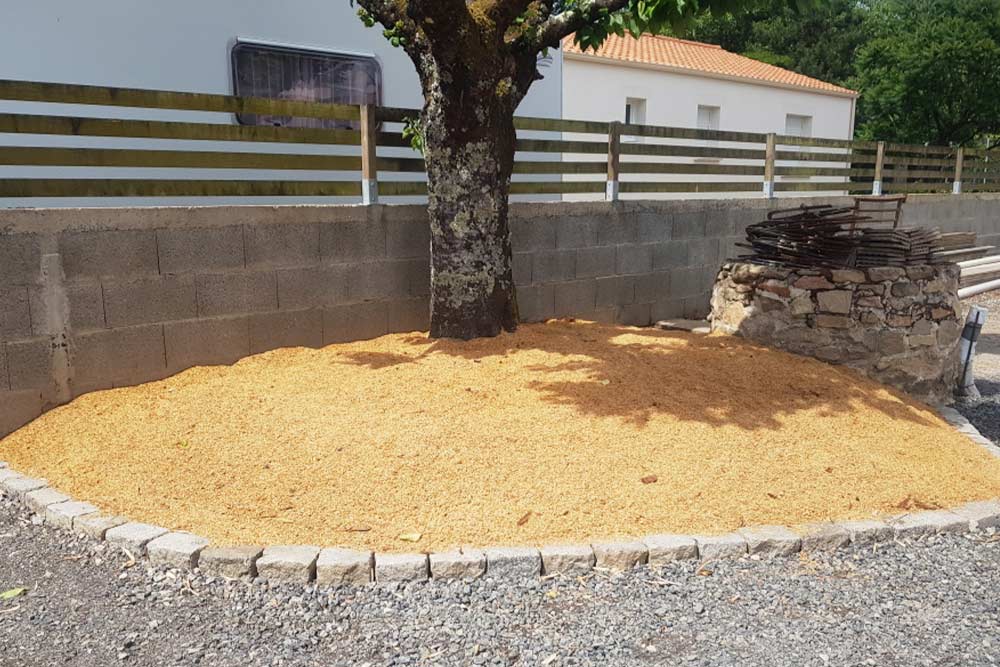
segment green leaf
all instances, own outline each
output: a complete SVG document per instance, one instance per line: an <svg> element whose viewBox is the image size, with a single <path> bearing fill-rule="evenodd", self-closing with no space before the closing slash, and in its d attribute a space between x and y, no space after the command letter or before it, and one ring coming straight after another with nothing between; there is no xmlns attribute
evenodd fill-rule
<svg viewBox="0 0 1000 667"><path fill-rule="evenodd" d="M17 588L13 588L0 593L0 600L10 600L25 594L29 590L24 587L19 587Z"/></svg>

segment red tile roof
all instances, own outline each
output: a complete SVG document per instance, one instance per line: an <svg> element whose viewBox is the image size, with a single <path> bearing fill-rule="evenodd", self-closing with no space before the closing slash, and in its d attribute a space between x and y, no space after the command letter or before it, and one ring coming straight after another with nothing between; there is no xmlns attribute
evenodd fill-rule
<svg viewBox="0 0 1000 667"><path fill-rule="evenodd" d="M588 56L632 63L655 65L711 75L777 85L845 95L858 95L855 91L832 84L724 50L719 46L670 37L646 34L637 39L627 35L623 38L612 34L596 52L590 50L583 52L570 35L563 42L563 51L568 54L583 54Z"/></svg>

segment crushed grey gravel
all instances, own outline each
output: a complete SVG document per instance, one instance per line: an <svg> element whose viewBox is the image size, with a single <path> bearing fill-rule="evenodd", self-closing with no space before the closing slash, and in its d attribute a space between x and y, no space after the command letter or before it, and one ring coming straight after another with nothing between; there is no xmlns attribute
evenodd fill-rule
<svg viewBox="0 0 1000 667"><path fill-rule="evenodd" d="M10 500L0 500L0 591L24 585L29 593L0 603L0 643L4 666L243 665L532 665L995 665L1000 658L1000 540L994 533L925 536L920 539L784 558L709 562L675 561L662 568L643 567L623 573L596 570L584 576L537 578L515 584L501 579L378 585L359 589L273 584L264 580L225 580L132 562L120 549L41 524Z"/></svg>

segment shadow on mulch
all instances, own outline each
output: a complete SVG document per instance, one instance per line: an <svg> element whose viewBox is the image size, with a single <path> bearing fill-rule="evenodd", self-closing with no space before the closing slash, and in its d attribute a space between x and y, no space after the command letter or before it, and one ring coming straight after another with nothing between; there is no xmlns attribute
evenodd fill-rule
<svg viewBox="0 0 1000 667"><path fill-rule="evenodd" d="M416 354L371 352L347 353L350 362L376 369L412 363L434 355L448 355L477 363L535 349L565 360L523 367L535 376L527 385L541 393L545 402L558 405L571 405L583 414L601 417L617 417L640 426L654 416L667 413L680 420L704 422L715 426L732 425L747 429L781 429L780 416L822 407L822 416L850 413L863 405L897 419L932 426L934 414L927 406L900 392L866 379L852 370L758 346L732 336L709 336L653 329L629 328L578 321L554 321L544 325L532 325L515 334L466 342L446 339L430 340L424 335L408 336L404 342L420 349ZM545 376L576 371L580 380L551 379ZM616 339L631 337L628 342Z"/></svg>

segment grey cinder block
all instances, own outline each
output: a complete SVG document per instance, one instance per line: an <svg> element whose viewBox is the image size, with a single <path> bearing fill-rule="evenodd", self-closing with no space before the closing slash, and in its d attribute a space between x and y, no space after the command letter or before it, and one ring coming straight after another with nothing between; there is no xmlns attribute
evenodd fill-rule
<svg viewBox="0 0 1000 667"><path fill-rule="evenodd" d="M546 285L533 285L518 287L516 292L519 310L522 321L527 322L538 322L547 320L555 317L555 287L551 284Z"/></svg>
<svg viewBox="0 0 1000 667"><path fill-rule="evenodd" d="M44 519L46 523L61 528L68 530L73 528L74 521L81 517L89 515L96 515L98 512L98 508L91 504L86 502L69 500L65 502L49 505L45 508Z"/></svg>
<svg viewBox="0 0 1000 667"><path fill-rule="evenodd" d="M161 379L167 375L162 324L154 324L88 333L73 338L71 351L74 374L71 381L76 393L107 387L132 385Z"/></svg>
<svg viewBox="0 0 1000 667"><path fill-rule="evenodd" d="M318 557L316 565L316 580L318 584L329 586L369 584L373 579L374 563L374 556L372 552L337 548L326 548L321 551Z"/></svg>
<svg viewBox="0 0 1000 667"><path fill-rule="evenodd" d="M486 572L486 556L481 550L469 549L464 549L440 553L432 553L429 557L430 572L433 579L446 580L478 578Z"/></svg>
<svg viewBox="0 0 1000 667"><path fill-rule="evenodd" d="M652 268L657 271L662 270L667 270L686 267L688 264L688 242L683 240L677 240L653 244Z"/></svg>
<svg viewBox="0 0 1000 667"><path fill-rule="evenodd" d="M384 222L366 221L333 222L320 224L320 245L321 259L325 262L348 262L386 257L386 230Z"/></svg>
<svg viewBox="0 0 1000 667"><path fill-rule="evenodd" d="M256 563L263 553L263 548L255 546L237 546L235 547L207 547L200 553L198 568L207 575L235 579L247 576L253 577L257 576Z"/></svg>
<svg viewBox="0 0 1000 667"><path fill-rule="evenodd" d="M611 276L596 279L597 284L596 295L596 306L600 307L628 305L635 302L636 286L636 276Z"/></svg>
<svg viewBox="0 0 1000 667"><path fill-rule="evenodd" d="M556 247L561 249L594 247L597 243L599 222L596 218L589 216L571 216L558 219L555 226L556 238Z"/></svg>
<svg viewBox="0 0 1000 667"><path fill-rule="evenodd" d="M591 544L595 555L595 567L616 570L628 570L648 562L648 550L644 542L600 542Z"/></svg>
<svg viewBox="0 0 1000 667"><path fill-rule="evenodd" d="M389 582L403 582L426 581L429 577L428 555L424 554L383 554L375 553L375 581L382 583Z"/></svg>
<svg viewBox="0 0 1000 667"><path fill-rule="evenodd" d="M617 310L617 315L616 319L617 323L629 326L638 326L642 327L647 326L652 322L650 303L636 303L619 306Z"/></svg>
<svg viewBox="0 0 1000 667"><path fill-rule="evenodd" d="M241 272L218 274L200 274L196 279L199 316L204 317L245 314L253 312L273 311L278 309L276 273L272 272Z"/></svg>
<svg viewBox="0 0 1000 667"><path fill-rule="evenodd" d="M16 474L4 477L0 476L0 485L7 494L16 498L21 498L27 493L47 487L48 483L46 480L38 478L32 478Z"/></svg>
<svg viewBox="0 0 1000 667"><path fill-rule="evenodd" d="M282 311L249 315L249 331L250 353L254 354L279 348L292 347L300 347L319 348L323 346L323 312L317 309L295 311Z"/></svg>
<svg viewBox="0 0 1000 667"><path fill-rule="evenodd" d="M487 573L489 577L523 580L532 577L537 577L541 572L541 557L538 549L530 547L492 547L484 549L487 562Z"/></svg>
<svg viewBox="0 0 1000 667"><path fill-rule="evenodd" d="M612 276L616 273L616 257L617 251L615 246L605 246L603 247L595 247L579 248L576 252L576 265L575 278L581 278Z"/></svg>
<svg viewBox="0 0 1000 667"><path fill-rule="evenodd" d="M546 575L561 574L572 575L585 574L593 569L596 559L593 548L586 544L569 545L549 545L539 548L542 564L542 573Z"/></svg>
<svg viewBox="0 0 1000 667"><path fill-rule="evenodd" d="M106 532L114 528L125 524L129 521L124 517L99 514L86 514L73 518L73 531L97 540L102 540L106 539Z"/></svg>
<svg viewBox="0 0 1000 667"><path fill-rule="evenodd" d="M10 388L15 391L36 389L47 393L53 385L52 373L53 347L52 340L48 336L20 341L13 341L6 344L6 363L8 368Z"/></svg>
<svg viewBox="0 0 1000 667"><path fill-rule="evenodd" d="M106 281L103 285L104 303L106 322L109 327L117 327L194 318L198 315L195 283L193 276L169 276L141 279L126 282Z"/></svg>
<svg viewBox="0 0 1000 667"><path fill-rule="evenodd" d="M281 270L277 271L278 300L281 310L295 310L315 307L340 305L350 302L349 282L352 274L353 264L335 264L324 266Z"/></svg>
<svg viewBox="0 0 1000 667"><path fill-rule="evenodd" d="M324 324L324 344L338 343L370 339L385 335L388 331L388 311L386 302L368 302L327 308L323 310Z"/></svg>
<svg viewBox="0 0 1000 667"><path fill-rule="evenodd" d="M638 275L635 278L635 301L638 303L654 303L670 297L671 291L670 272L665 271L651 273Z"/></svg>
<svg viewBox="0 0 1000 667"><path fill-rule="evenodd" d="M913 537L944 532L962 532L969 529L969 521L956 514L946 510L930 510L906 514L891 518L888 523L898 537Z"/></svg>
<svg viewBox="0 0 1000 667"><path fill-rule="evenodd" d="M31 421L40 415L44 401L40 390L33 389L18 391L0 391L0 402L4 404L4 409L0 411L0 437L5 436Z"/></svg>
<svg viewBox="0 0 1000 667"><path fill-rule="evenodd" d="M168 372L173 373L196 366L221 365L231 364L250 354L249 323L247 316L236 316L182 321L165 323L163 328Z"/></svg>
<svg viewBox="0 0 1000 667"><path fill-rule="evenodd" d="M159 269L155 232L151 230L104 230L100 231L61 232L58 243L64 272L67 280L113 276L119 279L131 277L158 275Z"/></svg>
<svg viewBox="0 0 1000 667"><path fill-rule="evenodd" d="M512 217L510 224L511 239L512 247L515 252L522 252L552 249L556 249L556 227L554 221L547 219L527 219Z"/></svg>
<svg viewBox="0 0 1000 667"><path fill-rule="evenodd" d="M955 514L968 521L970 530L982 530L988 528L1000 528L1000 501L996 500L990 500L986 501L978 501L967 503L951 510Z"/></svg>
<svg viewBox="0 0 1000 667"><path fill-rule="evenodd" d="M596 307L596 296L597 282L593 279L558 283L554 284L554 309L556 317L580 317L584 318L592 313Z"/></svg>
<svg viewBox="0 0 1000 667"><path fill-rule="evenodd" d="M388 260L363 262L350 265L349 298L353 301L379 300L410 297L413 277L418 270L426 271L429 286L429 264L424 260Z"/></svg>
<svg viewBox="0 0 1000 667"><path fill-rule="evenodd" d="M245 253L243 231L243 226L239 225L196 228L186 227L171 229L157 229L156 234L160 271L164 274L191 272L208 272L245 268Z"/></svg>
<svg viewBox="0 0 1000 667"><path fill-rule="evenodd" d="M411 299L405 299L389 301L386 305L388 312L388 333L395 333L419 331L428 331L430 324L430 298L422 297Z"/></svg>
<svg viewBox="0 0 1000 667"><path fill-rule="evenodd" d="M764 556L785 556L797 553L801 550L801 537L783 526L759 526L751 528L740 529L739 532L747 542L748 552L752 555L756 554Z"/></svg>
<svg viewBox="0 0 1000 667"><path fill-rule="evenodd" d="M698 548L696 540L692 537L686 535L660 534L645 537L643 541L648 551L648 562L650 566L660 566L678 560L698 558Z"/></svg>
<svg viewBox="0 0 1000 667"><path fill-rule="evenodd" d="M319 240L320 234L320 227L317 222L304 224L249 224L244 227L246 266L260 268L301 266L312 265L318 262L320 258Z"/></svg>
<svg viewBox="0 0 1000 667"><path fill-rule="evenodd" d="M320 547L306 546L271 546L265 548L262 555L256 560L256 567L259 576L273 581L295 583L307 583L314 579L316 570L316 564L320 551Z"/></svg>
<svg viewBox="0 0 1000 667"><path fill-rule="evenodd" d="M44 515L44 511L48 506L69 501L70 497L56 490L49 487L44 487L23 494L23 501L27 507L36 513Z"/></svg>
<svg viewBox="0 0 1000 667"><path fill-rule="evenodd" d="M532 280L532 268L533 258L532 253L514 253L512 259L512 272L515 285L519 287L531 284Z"/></svg>
<svg viewBox="0 0 1000 667"><path fill-rule="evenodd" d="M801 533L801 551L830 551L842 548L851 543L851 536L849 530L841 524L829 522L825 523L809 524L800 527Z"/></svg>
<svg viewBox="0 0 1000 667"><path fill-rule="evenodd" d="M576 275L576 264L577 250L540 250L533 253L532 281L537 282L554 282L573 279Z"/></svg>
<svg viewBox="0 0 1000 667"><path fill-rule="evenodd" d="M621 245L617 246L616 255L616 271L619 275L649 273L652 269L653 244L643 244L641 245Z"/></svg>
<svg viewBox="0 0 1000 667"><path fill-rule="evenodd" d="M641 213L636 216L638 224L638 241L641 243L666 241L672 238L673 214L666 212L652 212L648 213Z"/></svg>
<svg viewBox="0 0 1000 667"><path fill-rule="evenodd" d="M30 313L28 288L24 286L20 287L8 287L4 284L0 289L0 339L30 336L32 331Z"/></svg>
<svg viewBox="0 0 1000 667"><path fill-rule="evenodd" d="M386 239L386 248L388 256L394 258L428 258L430 246L430 231L427 221L418 219L411 221L398 221L388 222L385 227Z"/></svg>
<svg viewBox="0 0 1000 667"><path fill-rule="evenodd" d="M728 534L704 536L694 536L698 546L699 558L703 560L710 560L728 558L738 558L748 553L748 546L744 537L738 533L728 533Z"/></svg>
<svg viewBox="0 0 1000 667"><path fill-rule="evenodd" d="M146 551L151 563L178 568L192 568L197 565L200 552L210 543L205 538L186 532L168 532L150 541L146 546Z"/></svg>
<svg viewBox="0 0 1000 667"><path fill-rule="evenodd" d="M893 536L893 529L883 521L876 519L870 519L868 520L842 521L837 523L849 533L852 544L859 545L866 545L891 540Z"/></svg>
<svg viewBox="0 0 1000 667"><path fill-rule="evenodd" d="M111 528L106 531L104 538L107 542L127 549L135 555L144 554L146 545L154 539L166 534L168 530L158 526L136 522L129 522Z"/></svg>
<svg viewBox="0 0 1000 667"><path fill-rule="evenodd" d="M7 285L27 285L37 283L41 277L41 249L42 235L33 233L0 233L0 284Z"/></svg>

